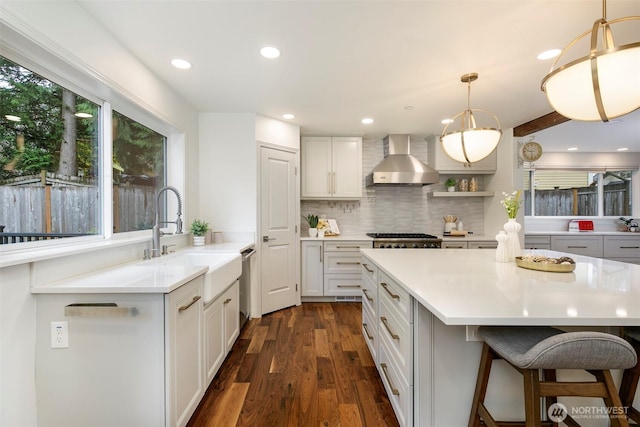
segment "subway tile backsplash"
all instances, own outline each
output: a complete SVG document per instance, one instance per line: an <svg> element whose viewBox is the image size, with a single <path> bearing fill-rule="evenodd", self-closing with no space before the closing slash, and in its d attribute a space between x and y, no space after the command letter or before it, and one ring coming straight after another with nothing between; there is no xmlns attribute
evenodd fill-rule
<svg viewBox="0 0 640 427"><path fill-rule="evenodd" d="M445 191L444 181L448 176L441 175L439 184L423 186L382 186L364 187L364 179L383 157L383 140L363 139L363 198L355 201L313 201L305 200L301 202L301 214L305 216L311 213L322 217L336 219L342 234L363 234L369 232L419 232L433 234L442 234L444 226L443 216L454 215L464 223L464 229L479 234L484 234L484 197L459 197L453 198L433 197L429 194L434 191ZM427 142L422 138L411 138L411 154L426 163L427 159ZM483 176L478 174L477 178L481 189L483 188ZM301 219L303 233L308 229L306 222Z"/></svg>

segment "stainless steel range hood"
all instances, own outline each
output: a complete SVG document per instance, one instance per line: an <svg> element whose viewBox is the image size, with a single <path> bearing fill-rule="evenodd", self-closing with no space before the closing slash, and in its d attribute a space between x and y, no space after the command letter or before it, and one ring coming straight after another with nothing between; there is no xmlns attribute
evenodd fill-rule
<svg viewBox="0 0 640 427"><path fill-rule="evenodd" d="M422 185L439 183L439 173L422 162L410 154L410 140L409 135L403 134L392 134L387 136L383 140L385 157L373 170L366 178L366 185L383 185L387 184L402 185Z"/></svg>

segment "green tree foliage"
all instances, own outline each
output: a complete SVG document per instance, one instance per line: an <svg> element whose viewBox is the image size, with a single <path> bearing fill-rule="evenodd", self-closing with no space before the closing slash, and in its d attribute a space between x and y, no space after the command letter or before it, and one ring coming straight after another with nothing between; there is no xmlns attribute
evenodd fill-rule
<svg viewBox="0 0 640 427"><path fill-rule="evenodd" d="M0 179L36 174L43 170L54 172L58 171L60 148L64 131L64 123L62 117L62 98L63 88L48 80L0 56ZM76 111L89 113L91 118L78 118L76 134L78 174L91 177L97 175L97 129L99 106L76 95ZM19 121L6 119L8 115L18 117Z"/></svg>

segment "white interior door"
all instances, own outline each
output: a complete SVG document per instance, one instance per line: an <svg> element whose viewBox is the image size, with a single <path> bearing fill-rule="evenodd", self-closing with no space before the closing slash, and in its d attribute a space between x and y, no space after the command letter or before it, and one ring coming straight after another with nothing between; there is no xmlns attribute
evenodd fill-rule
<svg viewBox="0 0 640 427"><path fill-rule="evenodd" d="M261 266L262 312L264 314L295 305L297 301L296 266L297 241L296 236L296 180L295 157L293 153L261 146L261 176L260 201L261 223Z"/></svg>

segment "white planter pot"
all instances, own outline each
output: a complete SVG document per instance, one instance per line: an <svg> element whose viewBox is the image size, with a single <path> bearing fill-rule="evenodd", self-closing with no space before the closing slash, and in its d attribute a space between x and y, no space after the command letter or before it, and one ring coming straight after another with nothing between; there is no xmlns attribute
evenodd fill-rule
<svg viewBox="0 0 640 427"><path fill-rule="evenodd" d="M448 192L454 192L455 190L455 186L449 186L451 187L447 187Z"/></svg>
<svg viewBox="0 0 640 427"><path fill-rule="evenodd" d="M205 245L205 236L193 236L193 245L196 246L201 246Z"/></svg>
<svg viewBox="0 0 640 427"><path fill-rule="evenodd" d="M318 233L318 229L316 228L309 228L309 236L312 237L316 237Z"/></svg>

